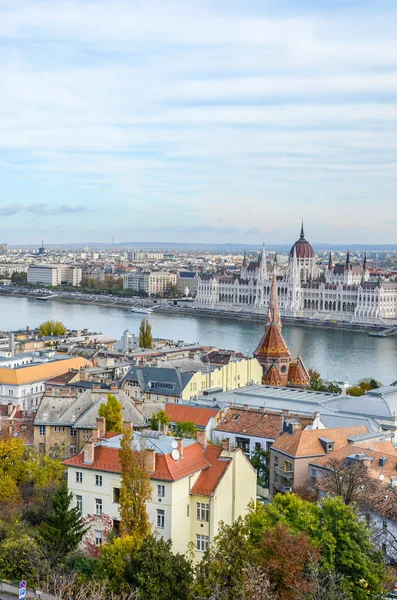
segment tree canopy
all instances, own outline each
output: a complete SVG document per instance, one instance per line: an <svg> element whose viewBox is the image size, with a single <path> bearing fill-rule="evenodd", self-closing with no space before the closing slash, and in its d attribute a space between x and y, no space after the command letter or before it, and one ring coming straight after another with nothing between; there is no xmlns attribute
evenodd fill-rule
<svg viewBox="0 0 397 600"><path fill-rule="evenodd" d="M139 344L140 348L145 349L151 349L153 341L152 336L152 331L151 326L148 319L144 318L141 322L139 333Z"/></svg>
<svg viewBox="0 0 397 600"><path fill-rule="evenodd" d="M65 334L67 330L63 323L59 321L54 321L50 320L42 323L39 327L39 336L44 337L53 335L54 336L60 336Z"/></svg>
<svg viewBox="0 0 397 600"><path fill-rule="evenodd" d="M122 409L122 405L121 403L114 394L108 393L107 396L107 402L99 407L98 417L105 418L106 422L106 431L112 432L116 432L121 433L123 429Z"/></svg>

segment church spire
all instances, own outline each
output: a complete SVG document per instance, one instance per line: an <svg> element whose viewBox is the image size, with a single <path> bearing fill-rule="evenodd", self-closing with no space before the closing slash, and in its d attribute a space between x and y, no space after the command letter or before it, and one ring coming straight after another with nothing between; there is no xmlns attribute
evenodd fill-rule
<svg viewBox="0 0 397 600"><path fill-rule="evenodd" d="M281 330L282 325L281 320L279 307L278 296L277 271L277 258L275 254L273 270L273 274L271 291L270 295L268 311L266 319L266 326L274 324Z"/></svg>
<svg viewBox="0 0 397 600"><path fill-rule="evenodd" d="M243 267L246 267L247 263L247 260L246 249L244 249Z"/></svg>
<svg viewBox="0 0 397 600"><path fill-rule="evenodd" d="M333 265L332 264L332 253L330 250L329 254L328 269L331 270L332 270Z"/></svg>
<svg viewBox="0 0 397 600"><path fill-rule="evenodd" d="M365 251L365 253L363 263L363 272L364 274L367 269L367 255Z"/></svg>
<svg viewBox="0 0 397 600"><path fill-rule="evenodd" d="M350 250L347 251L346 262L346 268L347 270L350 269Z"/></svg>
<svg viewBox="0 0 397 600"><path fill-rule="evenodd" d="M304 228L303 219L302 217L301 230L300 235L300 239L303 240L304 238Z"/></svg>

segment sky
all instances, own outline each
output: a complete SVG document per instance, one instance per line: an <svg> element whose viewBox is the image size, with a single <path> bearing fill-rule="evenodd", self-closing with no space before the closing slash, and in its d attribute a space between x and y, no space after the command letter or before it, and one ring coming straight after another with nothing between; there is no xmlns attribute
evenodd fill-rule
<svg viewBox="0 0 397 600"><path fill-rule="evenodd" d="M260 244L292 243L298 236L303 216L306 235L311 242L397 244L397 2L378 0L202 0L169 2L165 0L0 0L0 242L19 244L83 242L194 242Z"/></svg>

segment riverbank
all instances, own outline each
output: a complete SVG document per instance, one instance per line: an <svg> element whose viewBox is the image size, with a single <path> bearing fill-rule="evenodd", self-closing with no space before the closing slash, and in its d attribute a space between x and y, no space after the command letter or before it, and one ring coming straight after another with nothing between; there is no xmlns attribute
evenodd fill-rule
<svg viewBox="0 0 397 600"><path fill-rule="evenodd" d="M229 311L196 307L190 303L186 303L182 300L177 300L178 305L174 305L169 302L148 298L120 297L109 295L90 294L67 292L58 292L52 293L29 289L29 290L18 289L0 288L0 295L11 297L23 297L39 299L45 302L59 302L67 304L77 304L116 308L128 311L134 306L139 305L156 308L156 312L181 316L198 316L213 317L217 319L264 322L264 315L247 311ZM328 321L289 316L282 316L283 324L314 329L335 330L370 333L375 333L385 329L385 325Z"/></svg>

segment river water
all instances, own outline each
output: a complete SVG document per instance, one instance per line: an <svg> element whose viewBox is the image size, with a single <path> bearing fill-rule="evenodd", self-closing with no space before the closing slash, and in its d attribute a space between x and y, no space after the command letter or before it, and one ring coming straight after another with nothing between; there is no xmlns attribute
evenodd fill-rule
<svg viewBox="0 0 397 600"><path fill-rule="evenodd" d="M374 377L386 385L397 379L397 336L382 338L370 337L367 333L313 329L296 326L284 326L283 333L293 355L301 355L307 367L318 369L324 378L343 380L347 377L350 384L367 377ZM138 332L142 315L132 313L124 309L82 304L68 304L56 301L42 301L30 298L0 296L0 329L7 330L38 326L42 322L49 319L60 320L69 328L78 329L86 328L92 331L101 332L112 337L120 338L123 331L128 328L133 334ZM195 315L175 315L159 312L149 316L154 337L163 337L190 342L198 342L219 347L250 353L255 349L263 333L263 325L257 321L252 322Z"/></svg>

